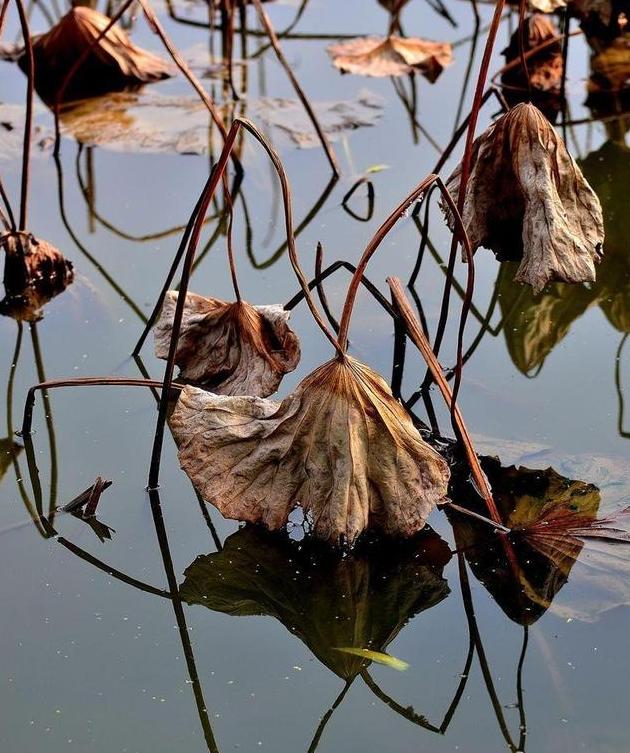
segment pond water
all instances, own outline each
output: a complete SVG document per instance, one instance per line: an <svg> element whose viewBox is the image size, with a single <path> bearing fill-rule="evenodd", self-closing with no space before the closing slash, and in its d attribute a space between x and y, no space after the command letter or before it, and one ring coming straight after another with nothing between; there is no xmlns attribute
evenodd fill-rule
<svg viewBox="0 0 630 753"><path fill-rule="evenodd" d="M4 753L226 751L414 752L501 751L623 753L630 745L627 705L630 550L579 545L547 564L525 559L521 581L505 565L501 547L474 549L474 531L434 511L427 534L405 546L376 546L344 559L245 528L200 505L167 433L158 498L145 492L157 408L150 390L115 387L59 389L36 401L31 463L17 436L28 386L45 379L99 375L142 376L130 354L154 302L219 143L185 80L180 76L149 87L108 115L104 103L87 109L74 137L67 122L58 162L51 153L52 116L40 101L30 183L29 228L74 261L76 279L68 289L45 306L43 320L31 324L0 317L0 438L0 631L2 646L0 750ZM506 505L550 494L576 493L606 513L628 505L630 419L622 398L630 376L630 256L627 202L630 155L619 121L591 122L584 103L590 55L582 38L571 39L567 86L572 124L565 129L569 146L603 203L607 240L597 283L587 286L550 285L539 298L512 282L513 271L482 249L476 255L476 289L465 341L476 345L465 367L460 403L479 452L487 457L486 470ZM336 183L320 148L297 148L270 98L296 98L289 81L248 10L246 35L237 34L234 82L241 95L233 110L256 121L278 147L292 183L300 259L312 275L318 240L325 246L325 263L356 260L381 220L432 168L470 104L492 7L480 5L482 31L475 42L473 9L465 1L448 3L449 20L425 0L411 0L401 17L405 34L455 42L454 61L436 81L343 76L332 66L325 47L340 36L387 32L388 13L374 0L311 0L281 45L302 85L315 105L361 101L364 126L338 132L334 145L343 173ZM287 302L298 289L286 256L280 190L265 154L247 137L240 152L245 178L236 204L234 238L241 290L251 303ZM166 29L218 103L229 93L212 62L205 6L177 0L170 8L156 6ZM361 293L351 327L351 353L390 378L394 343L391 320L368 294ZM0 119L18 128L0 135L2 178L11 197L19 197L19 140L25 79L17 66L1 62ZM229 300L232 295L219 202L204 230L191 290ZM428 248L415 285L431 333L438 319L450 237L433 202ZM401 220L368 267L368 276L385 293L388 274L408 280L417 259L420 233L411 216ZM297 370L283 379L280 397L332 354L303 303L291 315L304 354ZM89 487L98 475L113 482L99 503L100 537L82 521L64 512L37 520ZM374 165L374 216L363 222L343 209L342 198L359 177ZM408 345L401 394L409 399L425 376L422 360ZM329 307L338 319L350 275L342 268L324 283ZM339 651L338 647L374 648L408 663L406 671ZM265 6L278 31L290 26L301 5L281 1ZM41 1L31 6L33 32L46 31L57 5ZM453 316L440 357L453 364L460 297L454 293ZM138 15L132 29L135 42L159 53L160 41ZM498 70L517 13L503 20L491 69ZM141 356L145 370L157 380L164 374L148 340ZM434 390L431 401L440 432L450 435L449 415ZM491 99L480 114L479 131L490 123L500 106ZM362 187L350 202L357 215L369 209ZM17 38L16 20L10 17L4 40ZM443 172L447 176L462 155L461 143ZM427 404L420 400L413 410L428 423ZM458 281L465 283L465 266L457 264Z"/></svg>

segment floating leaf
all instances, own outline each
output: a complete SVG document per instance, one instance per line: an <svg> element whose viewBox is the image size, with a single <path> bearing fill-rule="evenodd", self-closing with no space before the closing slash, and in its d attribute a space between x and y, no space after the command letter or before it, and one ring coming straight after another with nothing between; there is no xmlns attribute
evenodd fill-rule
<svg viewBox="0 0 630 753"><path fill-rule="evenodd" d="M562 40L553 21L546 15L537 13L526 18L524 30L517 29L513 34L508 46L503 52L507 67L501 77L506 99L511 106L523 101L530 101L540 109L550 120L554 120L562 105L561 89L563 68L562 49ZM543 49L528 56L524 67L521 61L521 50L525 54L548 42Z"/></svg>
<svg viewBox="0 0 630 753"><path fill-rule="evenodd" d="M329 361L304 379L281 403L252 397L222 397L191 387L184 387L171 418L171 427L179 449L179 461L205 500L215 505L228 518L263 524L272 530L284 527L292 510L299 506L311 520L316 535L333 543L353 543L365 529L373 529L392 536L410 536L422 529L430 512L446 495L449 472L446 462L423 441L403 407L394 399L387 383L367 366L350 357Z"/></svg>
<svg viewBox="0 0 630 753"><path fill-rule="evenodd" d="M71 135L82 144L103 147L117 151L138 151L195 154L206 154L212 147L212 137L209 130L210 116L204 104L196 97L165 96L154 91L119 92L70 104L64 107L60 112L61 131L63 135Z"/></svg>
<svg viewBox="0 0 630 753"><path fill-rule="evenodd" d="M232 303L187 293L180 334L174 362L181 368L180 376L185 380L203 385L222 395L252 395L266 397L276 391L284 375L295 369L300 359L299 339L288 325L290 313L280 305L253 306L243 301ZM166 359L168 355L178 292L168 291L155 331L155 352L157 357Z"/></svg>
<svg viewBox="0 0 630 753"><path fill-rule="evenodd" d="M408 621L415 615L436 605L448 596L449 588L441 573L450 556L449 547L432 531L428 530L404 542L370 541L346 555L310 540L292 541L285 535L272 534L262 529L248 526L228 537L221 552L198 557L186 570L180 593L185 602L234 616L267 615L280 621L292 634L296 635L323 664L344 680L353 679L372 658L362 654L355 656L348 649L368 650L380 657Z"/></svg>
<svg viewBox="0 0 630 753"><path fill-rule="evenodd" d="M21 105L1 103L0 108L0 160L10 160L20 158L23 150L23 130L25 115L25 107ZM33 127L33 147L31 151L31 156L37 156L48 150L53 141L52 133L36 123ZM39 109L35 107L35 112Z"/></svg>
<svg viewBox="0 0 630 753"><path fill-rule="evenodd" d="M328 46L328 52L335 66L345 73L349 73L377 77L406 75L419 70L431 83L436 80L444 68L452 62L452 47L449 43L435 42L418 38L409 38L391 35L387 37L369 37L353 39Z"/></svg>
<svg viewBox="0 0 630 753"><path fill-rule="evenodd" d="M329 140L334 141L344 134L362 127L369 127L375 125L382 115L383 103L382 98L365 89L359 92L355 100L320 102L312 103L320 125ZM252 103L252 110L256 117L285 134L291 142L301 148L319 147L321 143L312 124L301 103L294 99L265 97Z"/></svg>
<svg viewBox="0 0 630 753"><path fill-rule="evenodd" d="M598 517L601 502L599 489L592 484L558 475L552 468L541 470L501 466L497 459L483 458L483 466L492 485L494 497L503 518L513 531L508 540L509 548L485 527L470 519L453 515L458 547L462 548L473 572L507 615L519 624L530 625L549 609L561 616L592 620L602 612L624 603L630 603L630 547L619 543L630 542L630 510L623 510L609 517ZM567 583L574 584L567 595L558 593Z"/></svg>
<svg viewBox="0 0 630 753"><path fill-rule="evenodd" d="M410 665L406 662L388 654L364 648L346 647L335 647L334 650L360 657L372 662L382 664L398 671L404 671L408 669Z"/></svg>
<svg viewBox="0 0 630 753"><path fill-rule="evenodd" d="M519 104L500 118L474 141L470 175L462 217L473 248L483 246L493 250L500 260L521 258L515 281L529 284L538 294L550 280L575 283L595 280L595 264L599 262L604 235L602 212L599 200L550 123L537 108L530 104ZM458 196L461 164L448 180L447 188L453 196ZM445 209L449 224L453 227L452 215Z"/></svg>
<svg viewBox="0 0 630 753"><path fill-rule="evenodd" d="M210 127L211 119L206 107L197 97L163 95L155 91L119 92L66 105L60 112L61 130L64 135L70 135L85 145L105 147L117 151L140 151L191 154L206 154L221 147L220 135ZM355 101L313 103L321 126L332 141L348 131L375 125L382 114L383 100L368 91L361 91ZM280 134L285 134L287 143L305 148L321 145L316 133L298 100L265 98L249 103L256 117L277 128Z"/></svg>
<svg viewBox="0 0 630 753"><path fill-rule="evenodd" d="M171 76L171 67L159 57L136 46L122 29L113 26L92 49L69 85L65 95L65 99L117 89L130 83L142 83L160 80ZM33 39L33 51L35 62L35 86L44 100L53 99L77 60L89 48L111 21L108 17L89 7L75 6L54 26L46 33ZM26 55L17 62L26 71Z"/></svg>

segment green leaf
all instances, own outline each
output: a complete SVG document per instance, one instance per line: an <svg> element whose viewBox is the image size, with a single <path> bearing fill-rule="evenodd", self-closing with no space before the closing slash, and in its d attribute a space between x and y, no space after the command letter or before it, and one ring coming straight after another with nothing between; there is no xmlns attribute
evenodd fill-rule
<svg viewBox="0 0 630 753"><path fill-rule="evenodd" d="M398 671L404 671L408 669L410 665L404 661L388 654L363 648L347 647L335 647L334 650L361 657L373 662L382 664Z"/></svg>

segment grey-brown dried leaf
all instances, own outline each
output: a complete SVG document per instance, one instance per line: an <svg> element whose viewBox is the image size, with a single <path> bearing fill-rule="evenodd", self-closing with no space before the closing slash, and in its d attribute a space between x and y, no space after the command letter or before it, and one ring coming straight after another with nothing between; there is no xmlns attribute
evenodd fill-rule
<svg viewBox="0 0 630 753"><path fill-rule="evenodd" d="M39 239L28 233L16 232L10 232L0 238L0 249L4 250L6 256L4 272L4 284L8 293L20 291L30 285L48 284L65 286L73 280L73 264L67 260L59 250L46 241Z"/></svg>
<svg viewBox="0 0 630 753"><path fill-rule="evenodd" d="M75 6L46 33L33 39L33 49L35 64L35 85L46 100L55 94L80 56L92 45L90 53L74 77L66 93L67 97L76 96L77 92L85 93L107 91L125 84L153 82L169 77L172 73L172 67L160 57L135 45L123 30L114 25L94 46L93 44L111 21L108 17L89 7ZM26 68L26 55L18 61L22 68Z"/></svg>
<svg viewBox="0 0 630 753"><path fill-rule="evenodd" d="M353 543L362 532L370 528L392 536L408 537L421 530L434 506L445 498L450 472L445 460L424 442L404 409L394 398L386 382L367 366L347 356L345 360L333 359L314 371L281 403L252 397L221 397L190 386L183 390L169 423L179 448L179 462L205 500L215 505L225 517L263 524L272 530L283 528L295 507L300 507L311 522L315 535L333 543Z"/></svg>
<svg viewBox="0 0 630 753"><path fill-rule="evenodd" d="M284 375L294 370L299 363L300 355L299 339L288 324L290 314L281 305L253 306L245 302L228 302L189 293L186 297L179 340L174 361L180 368L180 375L185 381L201 384L222 395L251 395L266 397L276 391ZM160 316L154 328L156 357L167 359L178 293L168 290Z"/></svg>
<svg viewBox="0 0 630 753"><path fill-rule="evenodd" d="M526 103L517 105L488 128L473 144L470 175L463 210L463 221L474 251L481 246L491 249L500 260L521 260L514 281L530 284L538 294L550 280L572 283L595 281L595 265L600 260L604 235L602 211L599 200L550 123L536 107ZM461 171L461 163L447 181L447 187L452 196L458 196ZM453 228L453 217L446 209L448 223Z"/></svg>
<svg viewBox="0 0 630 753"><path fill-rule="evenodd" d="M345 73L349 73L377 77L406 75L415 71L421 72L429 81L434 82L445 67L452 62L452 47L450 43L435 42L418 38L406 38L395 35L384 37L368 37L353 39L328 46L328 52L335 66Z"/></svg>

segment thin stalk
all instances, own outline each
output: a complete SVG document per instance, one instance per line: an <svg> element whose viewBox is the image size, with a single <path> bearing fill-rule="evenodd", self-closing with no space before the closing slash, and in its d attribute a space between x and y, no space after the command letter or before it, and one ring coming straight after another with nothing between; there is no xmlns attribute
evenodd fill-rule
<svg viewBox="0 0 630 753"><path fill-rule="evenodd" d="M173 380L176 352L178 344L186 297L193 263L205 215L218 185L221 180L238 133L239 127L235 122L226 137L224 146L219 159L212 170L195 209L199 210L190 217L194 220L186 252L175 310L172 332L159 407L150 465L148 485L148 489L156 489L159 481L159 470L164 430L168 408L170 387Z"/></svg>
<svg viewBox="0 0 630 753"><path fill-rule="evenodd" d="M32 420L35 398L37 391L47 391L52 389L68 387L109 386L122 386L160 388L164 385L162 381L124 377L80 377L45 381L32 386L28 391L26 398L20 435L25 438L32 434ZM172 384L171 389L182 389L182 385Z"/></svg>
<svg viewBox="0 0 630 753"><path fill-rule="evenodd" d="M132 352L132 356L137 356L140 352L149 333L157 320L167 293L170 288L180 262L183 257L200 209L202 205L203 195L203 191L197 200L187 224L165 280L154 307L146 322L144 329Z"/></svg>
<svg viewBox="0 0 630 753"><path fill-rule="evenodd" d="M401 316L406 325L409 336L421 353L446 403L450 409L455 432L464 449L471 473L488 509L490 516L497 527L506 532L487 480L484 474L462 415L440 365L406 297L401 282L396 278L387 278L396 305Z"/></svg>
<svg viewBox="0 0 630 753"><path fill-rule="evenodd" d="M476 649L483 677L501 733L511 753L518 753L519 749L515 746L505 720L501 704L496 693L477 623L467 570L463 554L459 552L457 553L460 584L465 611L469 627Z"/></svg>
<svg viewBox="0 0 630 753"><path fill-rule="evenodd" d="M340 171L334 152L330 143L320 124L314 111L310 103L285 57L272 24L260 0L252 0L258 14L260 20L268 35L277 57L280 63L284 69L292 84L298 97L302 103L312 124L316 131L333 173L339 177Z"/></svg>
<svg viewBox="0 0 630 753"><path fill-rule="evenodd" d="M30 171L30 158L32 134L33 104L35 65L29 26L24 6L22 0L15 0L18 12L21 29L25 47L27 84L26 95L26 105L23 140L21 181L20 204L20 210L18 230L26 231L27 217L28 191Z"/></svg>
<svg viewBox="0 0 630 753"><path fill-rule="evenodd" d="M465 147L461 167L459 190L457 201L457 210L461 214L463 210L467 185L470 174L470 165L474 138L479 112L484 101L484 90L492 54L505 3L505 0L497 0L493 17L489 30L475 89L471 111L467 124ZM443 337L449 308L451 284L459 241L457 234L453 234L448 265L448 275L443 294L441 310L434 345L434 352L438 357ZM465 318L462 311L462 322Z"/></svg>
<svg viewBox="0 0 630 753"><path fill-rule="evenodd" d="M431 174L421 181L402 201L390 214L375 233L365 249L357 265L356 271L350 283L345 301L340 324L339 344L345 354L348 344L348 332L353 309L361 279L370 259L390 231L401 217L405 216L407 209L438 180L438 175Z"/></svg>
<svg viewBox="0 0 630 753"><path fill-rule="evenodd" d="M321 719L314 736L309 746L307 753L315 753L318 747L325 728L332 715L342 702L346 695L352 684L353 680L347 680L342 689L334 701L332 705L326 712Z"/></svg>
<svg viewBox="0 0 630 753"><path fill-rule="evenodd" d="M159 494L156 489L149 493L151 510L156 534L166 576L180 640L186 663L188 674L205 740L209 753L220 753L213 732L196 664L189 631L186 622L183 604L179 590L163 518Z"/></svg>
<svg viewBox="0 0 630 753"><path fill-rule="evenodd" d="M52 412L52 408L49 395L46 389L42 389L42 398L44 409L45 421L48 435L51 461L50 471L51 475L50 482L49 515L53 517L56 503L58 476L58 468L57 447ZM36 323L31 323L30 330L35 361L37 374L40 383L44 383L46 379L43 360L38 336Z"/></svg>
<svg viewBox="0 0 630 753"><path fill-rule="evenodd" d="M323 245L319 241L316 249L315 272L315 277L320 278L316 286L317 293L322 307L334 332L338 335L339 329L338 323L331 311L322 282L321 278L324 256Z"/></svg>
<svg viewBox="0 0 630 753"><path fill-rule="evenodd" d="M17 232L17 227L11 205L7 194L1 179L0 180L0 197L5 207L6 212L9 222L10 228L13 232Z"/></svg>

